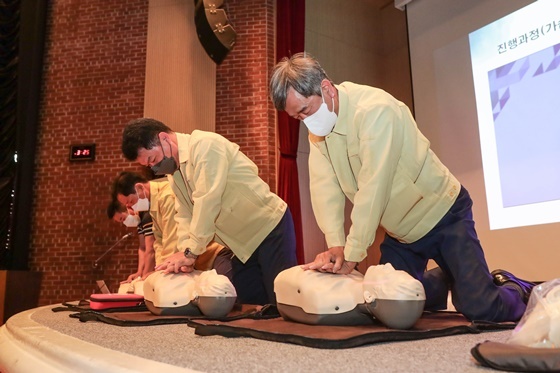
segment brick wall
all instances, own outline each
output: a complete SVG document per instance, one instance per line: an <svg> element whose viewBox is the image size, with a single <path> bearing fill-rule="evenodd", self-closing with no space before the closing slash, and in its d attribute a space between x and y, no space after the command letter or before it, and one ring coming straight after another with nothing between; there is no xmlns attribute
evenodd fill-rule
<svg viewBox="0 0 560 373"><path fill-rule="evenodd" d="M136 245L134 237L127 239L124 245L120 245L99 269L92 269L92 262L126 232L125 227L108 220L105 211L109 198L109 184L119 171L138 167L126 161L120 151L122 123L132 117L142 116L144 91L148 0L54 0L49 2L49 9L40 128L36 163L35 190L30 268L44 273L39 301L41 305L88 297L95 288L95 280L104 279L115 292L119 282L136 269ZM97 156L94 162L69 162L69 145L76 143L96 143Z"/></svg>
<svg viewBox="0 0 560 373"><path fill-rule="evenodd" d="M51 0L49 10L42 105L36 172L30 268L43 273L39 304L44 305L88 297L95 289L95 280L103 278L114 292L120 281L136 270L136 238L130 238L114 249L98 269L92 269L92 263L122 236L127 230L106 218L105 209L108 202L110 181L123 169L141 170L136 165L125 161L120 152L122 125L131 118L143 116L148 0ZM268 98L267 86L268 76L274 60L274 43L273 0L227 0L227 14L238 35L237 45L217 70L217 115L216 132L239 144L241 148L259 167L261 176L275 190L276 157L275 112ZM76 143L96 143L97 155L95 162L73 163L68 162L69 145Z"/></svg>
<svg viewBox="0 0 560 373"><path fill-rule="evenodd" d="M227 17L237 33L236 45L223 62L217 67L216 131L240 145L242 151L258 165L260 175L270 186L272 191L276 191L276 147L275 110L268 96L268 78L274 63L274 0L227 0Z"/></svg>

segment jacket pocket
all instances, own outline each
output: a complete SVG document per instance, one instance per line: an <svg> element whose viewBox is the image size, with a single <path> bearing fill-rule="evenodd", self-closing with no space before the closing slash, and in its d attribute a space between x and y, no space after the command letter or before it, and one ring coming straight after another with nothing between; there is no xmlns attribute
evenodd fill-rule
<svg viewBox="0 0 560 373"><path fill-rule="evenodd" d="M261 206L247 198L243 194L239 194L234 198L224 198L221 211L216 220L216 227L228 236L233 237L240 241L252 239L253 237L258 235L261 230L266 224L268 220L264 213L264 209Z"/></svg>
<svg viewBox="0 0 560 373"><path fill-rule="evenodd" d="M408 224L403 224L403 221L420 202L423 198L422 193L411 180L401 174L397 173L394 180L390 198L382 217L381 224L385 229L396 236L400 237L404 236L411 231L415 224L414 219L408 219Z"/></svg>

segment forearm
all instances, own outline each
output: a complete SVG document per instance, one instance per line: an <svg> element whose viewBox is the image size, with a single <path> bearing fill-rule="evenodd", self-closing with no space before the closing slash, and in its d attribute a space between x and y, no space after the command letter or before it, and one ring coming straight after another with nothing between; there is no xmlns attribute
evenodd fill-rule
<svg viewBox="0 0 560 373"><path fill-rule="evenodd" d="M373 242L382 217L389 209L392 191L400 191L404 186L399 180L398 176L412 177L399 164L400 160L408 155L411 150L403 149L405 124L398 107L391 105L381 105L371 109L356 124L360 133L357 155L360 162L359 172L354 169L357 187L353 200L353 206L350 218L352 223L346 240L344 253L346 260L360 262L367 256L367 249ZM396 203L405 204L401 196Z"/></svg>
<svg viewBox="0 0 560 373"><path fill-rule="evenodd" d="M344 246L345 242L344 217L344 210L346 201L346 197L341 188L330 162L320 149L325 147L324 143L318 144L310 143L309 171L310 175L310 186L312 207L314 215L319 226L324 235L329 247L340 246Z"/></svg>
<svg viewBox="0 0 560 373"><path fill-rule="evenodd" d="M191 223L189 239L186 243L188 248L198 255L204 253L209 242L214 239L216 228L215 223L220 213L222 206L222 200L226 187L231 161L231 155L228 151L227 146L209 141L204 141L193 144L192 154L193 154L194 173L192 179L194 182L194 186L192 194L193 200L193 215Z"/></svg>

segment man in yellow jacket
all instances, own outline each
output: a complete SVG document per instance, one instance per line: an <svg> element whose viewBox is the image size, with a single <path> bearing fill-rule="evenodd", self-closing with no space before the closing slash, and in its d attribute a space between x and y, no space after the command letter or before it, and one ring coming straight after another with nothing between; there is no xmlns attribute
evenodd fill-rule
<svg viewBox="0 0 560 373"><path fill-rule="evenodd" d="M191 272L196 258L204 253L209 242L213 240L231 249L235 256L232 261L233 277L232 282L236 289L239 302L254 304L276 303L273 284L278 273L297 264L295 253L295 235L292 217L286 203L271 191L266 183L259 177L256 165L240 150L238 145L215 133L196 130L189 135L175 132L158 120L147 118L141 118L128 123L123 132L122 150L125 158L151 168L157 176L166 174L176 198L177 246L180 252L171 256L161 265L155 268L171 272Z"/></svg>
<svg viewBox="0 0 560 373"><path fill-rule="evenodd" d="M127 171L123 171L115 179L112 186L112 197L128 209L136 208L140 211L149 211L153 223L152 230L155 239L153 245L155 257L155 263L148 271L153 272L154 268L164 262L169 257L178 251L177 244L177 227L175 219L175 197L167 179L163 178L149 181L139 173ZM206 248L204 254L198 257L193 267L198 270L206 270L215 269L218 274L224 275L231 279L232 274L231 263L232 251L212 241Z"/></svg>
<svg viewBox="0 0 560 373"><path fill-rule="evenodd" d="M335 86L314 57L300 53L279 62L273 72L270 83L271 98L276 108L305 123L310 133L310 151L309 160L311 199L315 217L326 239L329 249L303 268L343 274L351 272L365 257L380 225L387 234L381 245L381 263L391 263L395 269L404 270L422 282L426 290L427 302L435 308L445 308L449 286L456 309L471 319L498 321L518 320L524 314L526 299L533 285L501 270L491 276L472 221L472 201L467 191L431 150L429 141L421 134L407 106L380 89L348 82ZM344 229L344 207L346 197L352 202L351 227L347 236ZM426 275L425 271L428 259L433 259L441 268Z"/></svg>

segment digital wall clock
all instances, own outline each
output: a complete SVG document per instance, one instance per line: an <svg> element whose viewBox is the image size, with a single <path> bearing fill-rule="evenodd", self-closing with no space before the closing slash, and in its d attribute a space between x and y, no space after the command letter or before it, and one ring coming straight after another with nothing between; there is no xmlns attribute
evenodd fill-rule
<svg viewBox="0 0 560 373"><path fill-rule="evenodd" d="M93 161L95 158L95 144L76 144L70 146L70 150L69 161Z"/></svg>

